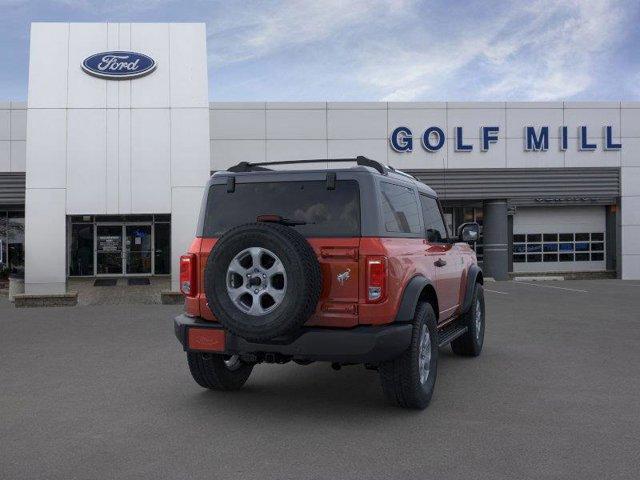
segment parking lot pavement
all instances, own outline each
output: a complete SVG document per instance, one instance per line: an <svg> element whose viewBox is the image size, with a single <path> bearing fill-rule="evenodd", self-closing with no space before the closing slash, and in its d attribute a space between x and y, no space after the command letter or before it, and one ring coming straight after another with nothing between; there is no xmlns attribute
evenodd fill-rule
<svg viewBox="0 0 640 480"><path fill-rule="evenodd" d="M639 478L640 462L640 281L597 280L562 282L487 282L487 327L484 352L478 359L459 358L442 348L435 396L426 412L407 411L385 405L376 373L355 365L335 372L327 365L258 365L244 390L233 394L202 391L189 377L184 356L172 333L172 318L181 308L155 305L77 307L52 309L14 309L0 296L0 478L95 479L102 478L383 479Z"/></svg>

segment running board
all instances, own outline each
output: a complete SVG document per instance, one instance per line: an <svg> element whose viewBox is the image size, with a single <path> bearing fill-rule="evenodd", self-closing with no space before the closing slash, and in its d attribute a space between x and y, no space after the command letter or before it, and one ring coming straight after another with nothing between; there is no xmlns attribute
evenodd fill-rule
<svg viewBox="0 0 640 480"><path fill-rule="evenodd" d="M467 332L468 328L467 326L458 326L439 332L439 348L448 345L452 341L461 336Z"/></svg>

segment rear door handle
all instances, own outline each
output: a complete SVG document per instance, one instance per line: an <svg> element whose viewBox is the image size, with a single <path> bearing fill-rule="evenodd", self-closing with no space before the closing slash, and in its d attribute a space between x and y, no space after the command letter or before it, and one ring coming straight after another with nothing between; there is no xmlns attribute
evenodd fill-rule
<svg viewBox="0 0 640 480"><path fill-rule="evenodd" d="M444 260L440 258L438 260L434 262L434 265L437 267L441 267L445 266L447 262Z"/></svg>

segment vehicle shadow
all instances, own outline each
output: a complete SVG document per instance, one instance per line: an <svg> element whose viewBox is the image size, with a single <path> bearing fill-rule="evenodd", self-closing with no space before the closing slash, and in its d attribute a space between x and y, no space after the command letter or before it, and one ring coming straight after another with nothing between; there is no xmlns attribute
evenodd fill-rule
<svg viewBox="0 0 640 480"><path fill-rule="evenodd" d="M267 412L274 418L321 418L327 421L339 421L348 416L352 419L363 418L379 418L411 415L421 411L401 409L385 400L377 371L366 370L362 365L346 366L339 371L334 371L328 363L319 362L308 366L300 366L295 364L279 365L258 365L246 385L240 391L228 392L202 390L186 397L187 407L193 409L214 412L216 416L222 414L236 416L244 416ZM449 350L441 349L439 369L439 374L456 367L454 364L464 360L451 354ZM437 385L432 402L436 403L439 395ZM439 379L440 386L445 383Z"/></svg>

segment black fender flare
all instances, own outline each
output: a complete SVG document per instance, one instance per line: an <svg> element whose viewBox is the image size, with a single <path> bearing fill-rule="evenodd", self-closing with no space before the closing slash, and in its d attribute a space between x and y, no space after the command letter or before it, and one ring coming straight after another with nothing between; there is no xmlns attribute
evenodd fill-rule
<svg viewBox="0 0 640 480"><path fill-rule="evenodd" d="M412 322L414 318L417 305L420 297L425 287L432 286L435 292L435 287L431 281L431 280L421 275L417 275L412 278L404 289L397 313L394 322ZM439 315L437 311L435 315Z"/></svg>
<svg viewBox="0 0 640 480"><path fill-rule="evenodd" d="M467 276L465 294L462 306L461 312L466 313L470 309L472 301L474 289L476 283L483 283L483 277L482 270L475 263L469 267L469 270Z"/></svg>

